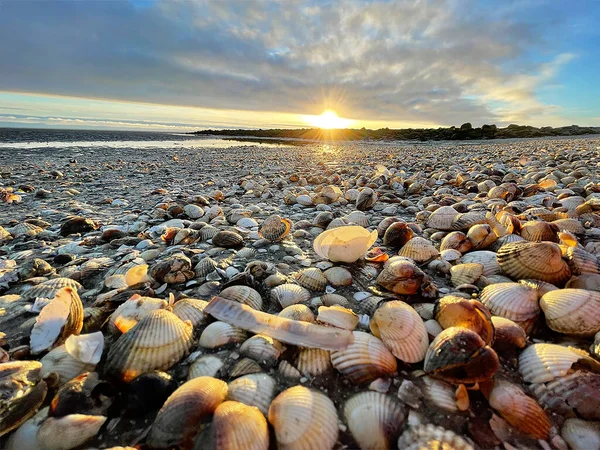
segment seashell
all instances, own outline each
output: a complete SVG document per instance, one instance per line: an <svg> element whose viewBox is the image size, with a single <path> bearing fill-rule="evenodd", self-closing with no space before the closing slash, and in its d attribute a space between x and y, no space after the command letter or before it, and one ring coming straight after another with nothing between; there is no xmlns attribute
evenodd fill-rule
<svg viewBox="0 0 600 450"><path fill-rule="evenodd" d="M286 218L282 218L278 215L272 215L265 219L259 228L258 232L259 236L272 242L277 242L286 238L289 234L293 226L292 220Z"/></svg>
<svg viewBox="0 0 600 450"><path fill-rule="evenodd" d="M364 211L372 208L374 204L375 204L377 200L377 193L370 188L366 187L360 191L356 199L356 209L360 211Z"/></svg>
<svg viewBox="0 0 600 450"><path fill-rule="evenodd" d="M80 335L72 335L65 340L65 350L74 358L84 363L96 365L100 361L104 347L104 337L102 332L97 332L93 333Z"/></svg>
<svg viewBox="0 0 600 450"><path fill-rule="evenodd" d="M44 450L39 444L37 440L37 434L40 427L47 418L48 414L48 407L45 407L36 413L32 418L27 421L12 433L6 442L5 450L18 450L22 449L33 450Z"/></svg>
<svg viewBox="0 0 600 450"><path fill-rule="evenodd" d="M199 377L188 381L179 387L167 400L160 410L149 433L148 442L152 447L162 448L175 446L190 447L193 438L199 430L199 424L204 420L209 418L220 404L225 401L227 394L227 384L220 380L209 377Z"/></svg>
<svg viewBox="0 0 600 450"><path fill-rule="evenodd" d="M331 352L331 361L335 369L345 377L357 384L361 384L371 382L377 378L392 375L397 369L397 363L394 357L381 340L376 337L364 332L354 331L354 342L341 350Z"/></svg>
<svg viewBox="0 0 600 450"><path fill-rule="evenodd" d="M491 251L492 250L497 252L502 246L510 243L517 242L522 242L526 240L521 237L521 236L514 234L507 234L507 235L500 237L489 247Z"/></svg>
<svg viewBox="0 0 600 450"><path fill-rule="evenodd" d="M311 309L307 306L302 304L293 304L283 309L278 315L280 317L300 321L308 322L312 323L315 322L315 316Z"/></svg>
<svg viewBox="0 0 600 450"><path fill-rule="evenodd" d="M350 286L352 283L352 275L349 270L343 267L332 267L324 271L323 274L330 285L335 287L346 286Z"/></svg>
<svg viewBox="0 0 600 450"><path fill-rule="evenodd" d="M276 393L276 381L269 375L262 373L256 373L243 376L236 379L228 384L228 390L227 399L236 401L251 406L258 408L263 414L267 415L271 403Z"/></svg>
<svg viewBox="0 0 600 450"><path fill-rule="evenodd" d="M130 299L120 305L111 316L109 321L108 328L109 333L114 334L127 332L144 317L155 310L168 308L168 303L166 300L149 297L143 297L138 294L134 294Z"/></svg>
<svg viewBox="0 0 600 450"><path fill-rule="evenodd" d="M190 365L188 373L188 381L194 378L203 377L217 377L220 373L224 365L222 359L217 356L213 355L203 355L197 359Z"/></svg>
<svg viewBox="0 0 600 450"><path fill-rule="evenodd" d="M235 378L249 374L254 374L262 372L262 368L259 363L252 359L244 357L238 360L231 369L229 373L230 377Z"/></svg>
<svg viewBox="0 0 600 450"><path fill-rule="evenodd" d="M262 310L263 306L263 301L261 296L255 289L242 285L235 285L227 288L223 289L219 295L224 298L244 304L245 304L256 310Z"/></svg>
<svg viewBox="0 0 600 450"><path fill-rule="evenodd" d="M59 389L50 404L48 415L52 417L60 417L72 414L77 414L106 415L113 402L114 393L109 383L101 380L99 376L96 372L90 372L77 377L71 380Z"/></svg>
<svg viewBox="0 0 600 450"><path fill-rule="evenodd" d="M563 285L571 276L571 271L566 262L563 261L560 247L556 243L546 242L535 243L531 242L517 242L504 245L498 251L497 256L498 262L503 272L514 279L534 279L548 282L558 286Z"/></svg>
<svg viewBox="0 0 600 450"><path fill-rule="evenodd" d="M183 212L191 219L197 219L201 218L204 214L204 210L199 206L194 204L188 204L183 207Z"/></svg>
<svg viewBox="0 0 600 450"><path fill-rule="evenodd" d="M267 422L263 414L256 408L234 401L225 401L215 408L212 426L213 424L215 448L227 450L236 450L241 448L251 450L267 450L269 447L269 432Z"/></svg>
<svg viewBox="0 0 600 450"><path fill-rule="evenodd" d="M313 242L313 248L318 255L333 262L341 262L352 263L359 259L374 243L377 238L377 230L370 232L361 226L344 226L338 228L330 229L320 234Z"/></svg>
<svg viewBox="0 0 600 450"><path fill-rule="evenodd" d="M308 290L301 286L293 284L282 284L271 290L271 298L279 303L283 309L291 305L308 301L311 295Z"/></svg>
<svg viewBox="0 0 600 450"><path fill-rule="evenodd" d="M235 254L235 258L238 259L245 259L249 260L254 258L258 252L254 249L249 247L244 247Z"/></svg>
<svg viewBox="0 0 600 450"><path fill-rule="evenodd" d="M600 450L600 422L590 422L575 418L571 418L566 420L562 427L561 432L562 437L572 450Z"/></svg>
<svg viewBox="0 0 600 450"><path fill-rule="evenodd" d="M241 346L239 350L240 354L253 359L260 363L270 367L274 366L278 361L280 356L284 350L283 345L278 341L268 336L260 335L255 335L245 341Z"/></svg>
<svg viewBox="0 0 600 450"><path fill-rule="evenodd" d="M264 281L264 285L269 288L272 288L282 284L285 284L288 280L288 278L284 275L278 272L278 273L273 274L268 276Z"/></svg>
<svg viewBox="0 0 600 450"><path fill-rule="evenodd" d="M506 421L519 431L537 439L547 439L550 432L551 424L545 412L534 399L526 395L520 387L505 380L495 379L493 382L493 386L487 395L490 406L496 410Z"/></svg>
<svg viewBox="0 0 600 450"><path fill-rule="evenodd" d="M86 372L91 372L95 369L96 364L83 362L75 358L68 353L64 345L62 345L53 349L39 360L42 365L40 376L45 379L55 376L55 383L59 386Z"/></svg>
<svg viewBox="0 0 600 450"><path fill-rule="evenodd" d="M378 392L366 391L355 395L345 402L343 411L345 419L349 429L360 448L365 450L388 449L394 446L407 418L407 412L401 403L392 397Z"/></svg>
<svg viewBox="0 0 600 450"><path fill-rule="evenodd" d="M460 327L469 329L477 333L484 341L489 346L494 340L494 326L493 326L490 313L483 304L475 300L470 300L460 297L450 295L441 298L436 303L434 314L435 319L444 329L454 327Z"/></svg>
<svg viewBox="0 0 600 450"><path fill-rule="evenodd" d="M367 215L361 211L353 211L345 216L344 218L349 222L356 225L366 228L370 225L369 219Z"/></svg>
<svg viewBox="0 0 600 450"><path fill-rule="evenodd" d="M473 226L473 225L486 223L487 221L486 216L484 211L472 211L460 214L453 219L451 225L453 230L466 230Z"/></svg>
<svg viewBox="0 0 600 450"><path fill-rule="evenodd" d="M550 223L542 221L529 221L522 224L520 235L526 240L532 242L540 242L544 241L555 242L559 241L557 234L559 230L558 226L553 223Z"/></svg>
<svg viewBox="0 0 600 450"><path fill-rule="evenodd" d="M303 287L315 291L324 291L327 284L327 279L321 270L317 268L307 268L299 272L296 277L297 282Z"/></svg>
<svg viewBox="0 0 600 450"><path fill-rule="evenodd" d="M531 345L521 352L519 359L519 370L525 382L534 383L545 383L564 376L571 372L573 364L584 365L593 369L599 371L600 365L584 352L579 352L574 349L554 344L539 343Z"/></svg>
<svg viewBox="0 0 600 450"><path fill-rule="evenodd" d="M202 227L200 231L201 241L206 241L214 238L214 237L219 231L219 229L211 225L207 225L203 227Z"/></svg>
<svg viewBox="0 0 600 450"><path fill-rule="evenodd" d="M398 260L388 265L378 276L376 282L386 289L392 292L403 295L413 295L418 292L425 279L425 273L409 260Z"/></svg>
<svg viewBox="0 0 600 450"><path fill-rule="evenodd" d="M520 283L495 283L484 288L480 295L480 300L493 316L499 316L513 321L523 327L526 332L529 331L533 323L539 314L540 310L537 291L530 287Z"/></svg>
<svg viewBox="0 0 600 450"><path fill-rule="evenodd" d="M511 349L520 348L518 349L525 348L527 336L523 328L513 321L503 317L497 316L492 316L491 320L495 331L495 338L493 347L497 352L505 351Z"/></svg>
<svg viewBox="0 0 600 450"><path fill-rule="evenodd" d="M207 301L203 300L188 298L184 298L175 303L172 308L172 312L183 321L190 321L194 327L205 323L208 319L207 315L204 313L204 309L208 303Z"/></svg>
<svg viewBox="0 0 600 450"><path fill-rule="evenodd" d="M58 450L73 449L79 447L97 435L99 431L106 421L107 417L102 416L78 414L70 414L63 417L50 417L43 422L38 431L37 436L38 444L42 446L45 450Z"/></svg>
<svg viewBox="0 0 600 450"><path fill-rule="evenodd" d="M600 420L600 375L596 373L591 373L575 371L545 384L532 384L532 390L541 405L556 414L566 417L571 417L575 416L590 420Z"/></svg>
<svg viewBox="0 0 600 450"><path fill-rule="evenodd" d="M483 276L487 277L501 273L501 269L497 259L496 253L489 251L483 250L479 250L468 253L462 256L461 261L462 264L471 263L475 263L483 265Z"/></svg>
<svg viewBox="0 0 600 450"><path fill-rule="evenodd" d="M463 232L458 231L454 231L446 235L443 239L440 245L440 251L444 252L443 251L451 249L459 251L461 253L465 253L471 250L473 246L472 242L471 242Z"/></svg>
<svg viewBox="0 0 600 450"><path fill-rule="evenodd" d="M163 309L153 311L141 318L135 326L125 333L110 347L104 371L120 376L125 382L129 382L139 375L152 370L165 370L170 368L187 354L192 344L193 325L189 322L184 322L174 314Z"/></svg>
<svg viewBox="0 0 600 450"><path fill-rule="evenodd" d="M581 274L581 275L571 278L565 286L567 288L582 289L600 292L600 274L586 273Z"/></svg>
<svg viewBox="0 0 600 450"><path fill-rule="evenodd" d="M334 214L332 212L328 211L323 211L319 213L318 213L313 220L312 224L317 227L322 228L327 228L327 227L331 222L334 218Z"/></svg>
<svg viewBox="0 0 600 450"><path fill-rule="evenodd" d="M464 284L473 284L480 279L483 274L484 269L482 265L477 263L468 263L464 264L459 264L451 267L450 271L452 284L455 286L460 286Z"/></svg>
<svg viewBox="0 0 600 450"><path fill-rule="evenodd" d="M340 328L349 330L351 331L355 329L359 321L359 317L351 310L337 305L329 307L325 306L319 306L317 320L318 322Z"/></svg>
<svg viewBox="0 0 600 450"><path fill-rule="evenodd" d="M389 255L380 247L374 247L364 255L365 261L377 263L385 263L389 259Z"/></svg>
<svg viewBox="0 0 600 450"><path fill-rule="evenodd" d="M582 336L592 336L600 331L600 293L581 289L561 289L548 292L541 297L540 302L540 307L544 312L547 324L551 329L560 333Z"/></svg>
<svg viewBox="0 0 600 450"><path fill-rule="evenodd" d="M180 253L168 257L168 258L154 264L150 269L149 273L151 277L160 282L171 284L182 283L192 279L195 275L194 271L191 270L192 268L190 259Z"/></svg>
<svg viewBox="0 0 600 450"><path fill-rule="evenodd" d="M391 301L384 304L376 310L370 323L370 328L373 334L381 339L386 347L391 351L394 356L404 362L413 363L419 362L424 359L429 343L427 331L420 316L412 307L405 303L400 301Z"/></svg>
<svg viewBox="0 0 600 450"><path fill-rule="evenodd" d="M487 248L497 240L498 236L495 234L490 225L486 224L476 224L469 228L469 230L467 233L467 239L471 242L473 250L478 250Z"/></svg>
<svg viewBox="0 0 600 450"><path fill-rule="evenodd" d="M573 275L579 275L585 273L600 274L600 262L596 256L580 248L574 247L568 247L563 251L563 256L567 261Z"/></svg>
<svg viewBox="0 0 600 450"><path fill-rule="evenodd" d="M585 234L585 229L579 220L573 219L567 218L569 219L559 219L552 222L552 225L554 225L561 231L566 231L570 232L574 234Z"/></svg>
<svg viewBox="0 0 600 450"><path fill-rule="evenodd" d="M243 237L235 232L229 231L218 231L212 238L212 244L218 247L230 248L234 248L243 245Z"/></svg>
<svg viewBox="0 0 600 450"><path fill-rule="evenodd" d="M53 298L42 310L38 316L31 332L30 343L30 349L32 354L38 354L63 343L71 334L79 334L83 325L83 306L75 288L65 287L58 290Z"/></svg>
<svg viewBox="0 0 600 450"><path fill-rule="evenodd" d="M414 234L413 230L404 222L398 221L393 223L387 228L383 237L383 244L388 247L399 248L403 246L413 238Z"/></svg>
<svg viewBox="0 0 600 450"><path fill-rule="evenodd" d="M206 348L218 348L225 345L244 342L247 338L247 333L243 330L224 322L217 321L210 324L205 328L200 337L199 345Z"/></svg>
<svg viewBox="0 0 600 450"><path fill-rule="evenodd" d="M337 305L341 306L345 308L350 308L350 302L343 295L337 294L325 294L318 298L324 306L332 306Z"/></svg>
<svg viewBox="0 0 600 450"><path fill-rule="evenodd" d="M4 230L11 234L14 239L18 238L23 236L32 237L44 231L42 228L30 223L25 222Z"/></svg>
<svg viewBox="0 0 600 450"><path fill-rule="evenodd" d="M84 287L76 281L69 278L55 278L39 284L25 291L22 295L22 300L32 300L38 298L47 298L51 299L55 297L57 292L63 288L68 287L78 291Z"/></svg>
<svg viewBox="0 0 600 450"><path fill-rule="evenodd" d="M431 375L452 383L473 383L490 379L499 367L499 359L494 350L487 346L478 334L468 328L452 327L446 329L439 334L430 345L425 356L424 370Z"/></svg>
<svg viewBox="0 0 600 450"><path fill-rule="evenodd" d="M439 251L427 239L417 236L409 240L401 249L398 253L398 255L411 259L417 263L424 263L439 256Z"/></svg>
<svg viewBox="0 0 600 450"><path fill-rule="evenodd" d="M387 229L391 224L402 221L400 218L396 217L387 217L383 219L380 222L377 227L378 235L380 236L384 236Z"/></svg>
<svg viewBox="0 0 600 450"><path fill-rule="evenodd" d="M427 220L426 225L427 227L436 229L441 230L451 230L455 229L453 226L453 221L460 213L450 206L442 206L434 211Z"/></svg>
<svg viewBox="0 0 600 450"><path fill-rule="evenodd" d="M274 429L276 440L279 448L294 449L304 449L317 448L325 450L333 448L338 438L337 412L334 404L326 395L302 386L294 386L280 393L272 402L268 413L268 419Z"/></svg>
<svg viewBox="0 0 600 450"><path fill-rule="evenodd" d="M331 221L328 225L326 229L329 230L336 228L348 226L352 226L353 224L348 220L344 217L340 218L336 218Z"/></svg>
<svg viewBox="0 0 600 450"><path fill-rule="evenodd" d="M455 388L450 383L427 376L421 378L424 384L423 394L428 403L444 411L452 413L456 413L459 411L456 400L455 393Z"/></svg>
<svg viewBox="0 0 600 450"><path fill-rule="evenodd" d="M430 424L425 425L418 425L408 428L400 437L398 441L398 448L405 450L436 449L471 450L475 448L469 440L460 436L449 430Z"/></svg>
<svg viewBox="0 0 600 450"><path fill-rule="evenodd" d="M330 352L329 351L316 348L301 348L298 353L295 365L299 372L308 377L315 377L323 375L331 370Z"/></svg>

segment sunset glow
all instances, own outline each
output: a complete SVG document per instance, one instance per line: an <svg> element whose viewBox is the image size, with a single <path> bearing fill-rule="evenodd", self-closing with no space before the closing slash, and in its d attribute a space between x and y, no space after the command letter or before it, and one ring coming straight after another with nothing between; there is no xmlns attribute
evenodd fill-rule
<svg viewBox="0 0 600 450"><path fill-rule="evenodd" d="M355 121L348 119L340 118L334 111L328 110L317 116L305 116L304 119L307 123L315 127L323 129L337 129L348 128Z"/></svg>

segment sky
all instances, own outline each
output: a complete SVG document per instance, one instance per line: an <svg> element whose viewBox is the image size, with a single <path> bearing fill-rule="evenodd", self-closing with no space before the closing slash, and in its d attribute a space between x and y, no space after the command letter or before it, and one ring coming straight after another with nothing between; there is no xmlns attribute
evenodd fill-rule
<svg viewBox="0 0 600 450"><path fill-rule="evenodd" d="M178 132L212 128L294 128L307 127L327 109L348 120L351 128L391 128L457 126L465 122L503 126L513 123L537 126L600 126L600 25L600 0L410 0L333 1L329 0L207 0L0 0L0 127L22 127L134 129Z"/></svg>

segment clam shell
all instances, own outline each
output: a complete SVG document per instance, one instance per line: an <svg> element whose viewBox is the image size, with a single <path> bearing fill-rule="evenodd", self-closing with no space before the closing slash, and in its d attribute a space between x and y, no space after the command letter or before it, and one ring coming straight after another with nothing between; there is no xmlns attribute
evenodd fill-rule
<svg viewBox="0 0 600 450"><path fill-rule="evenodd" d="M259 363L254 360L250 358L245 357L238 360L230 370L229 375L230 377L235 378L249 374L254 374L262 372L262 368Z"/></svg>
<svg viewBox="0 0 600 450"><path fill-rule="evenodd" d="M439 256L439 251L427 239L417 236L409 240L401 249L398 253L399 256L403 256L411 259L417 263L424 263Z"/></svg>
<svg viewBox="0 0 600 450"><path fill-rule="evenodd" d="M106 421L108 417L91 415L75 414L71 414L60 418L54 417L50 417L46 419L39 429L37 435L38 443L46 450L58 450L71 449L79 447L94 437L99 431Z"/></svg>
<svg viewBox="0 0 600 450"><path fill-rule="evenodd" d="M490 246L490 250L497 252L503 245L515 242L522 242L526 240L521 237L521 236L514 234L508 234L506 235L501 237L497 240Z"/></svg>
<svg viewBox="0 0 600 450"><path fill-rule="evenodd" d="M528 241L533 242L540 242L545 241L554 242L558 242L558 238L557 233L559 230L555 224L542 221L529 221L522 224L521 231L521 236Z"/></svg>
<svg viewBox="0 0 600 450"><path fill-rule="evenodd" d="M483 276L487 277L493 275L501 273L501 269L497 259L496 253L490 251L484 250L479 250L468 253L462 256L461 263L465 264L470 263L475 263L479 264L483 266Z"/></svg>
<svg viewBox="0 0 600 450"><path fill-rule="evenodd" d="M293 226L292 221L286 218L282 218L278 215L272 215L265 219L259 228L259 236L270 241L275 242L285 239L289 234Z"/></svg>
<svg viewBox="0 0 600 450"><path fill-rule="evenodd" d="M341 267L332 267L324 271L323 274L331 286L337 287L344 286L348 286L352 284L352 275L348 269Z"/></svg>
<svg viewBox="0 0 600 450"><path fill-rule="evenodd" d="M540 343L528 346L519 356L519 370L525 382L534 383L543 383L551 381L557 378L563 377L569 373L575 363L584 364L596 370L600 369L600 363L596 362L588 355L582 352L566 347L554 344Z"/></svg>
<svg viewBox="0 0 600 450"><path fill-rule="evenodd" d="M263 414L256 408L234 401L225 401L218 406L214 412L213 423L213 428L215 435L215 448L219 449L228 450L248 449L249 450L267 450L269 447L269 432L267 422Z"/></svg>
<svg viewBox="0 0 600 450"><path fill-rule="evenodd" d="M426 275L413 263L406 260L398 260L387 265L377 278L376 282L388 290L395 293L403 295L413 295L418 292Z"/></svg>
<svg viewBox="0 0 600 450"><path fill-rule="evenodd" d="M219 231L216 227L210 225L206 225L208 226L205 226L200 230L201 240L206 241L213 238Z"/></svg>
<svg viewBox="0 0 600 450"><path fill-rule="evenodd" d="M227 248L233 248L241 246L243 243L243 237L235 232L223 230L218 232L212 237L212 241L215 246Z"/></svg>
<svg viewBox="0 0 600 450"><path fill-rule="evenodd" d="M262 310L263 306L263 301L261 295L257 291L250 287L242 285L235 285L224 289L220 294L221 297L231 300L236 301L240 303L245 304L257 310Z"/></svg>
<svg viewBox="0 0 600 450"><path fill-rule="evenodd" d="M600 274L585 273L576 277L571 278L565 286L567 288L582 289L600 292Z"/></svg>
<svg viewBox="0 0 600 450"><path fill-rule="evenodd" d="M486 223L486 216L484 211L471 211L469 212L460 214L453 219L451 225L453 230L465 230L469 229L473 225Z"/></svg>
<svg viewBox="0 0 600 450"><path fill-rule="evenodd" d="M203 355L198 358L190 365L188 373L188 381L194 378L203 377L216 377L220 372L224 365L222 359L217 356L213 355Z"/></svg>
<svg viewBox="0 0 600 450"><path fill-rule="evenodd" d="M571 418L566 420L562 427L561 432L562 437L572 450L600 450L600 422L590 422L575 418Z"/></svg>
<svg viewBox="0 0 600 450"><path fill-rule="evenodd" d="M330 307L324 306L319 306L318 312L317 321L332 326L349 330L354 330L359 322L359 317L352 310L336 305Z"/></svg>
<svg viewBox="0 0 600 450"><path fill-rule="evenodd" d="M199 344L202 347L215 349L226 345L244 342L248 336L246 332L225 322L218 321L210 324L204 329L200 337Z"/></svg>
<svg viewBox="0 0 600 450"><path fill-rule="evenodd" d="M358 384L370 382L380 377L392 375L397 369L397 362L393 355L386 347L382 341L376 337L364 332L354 331L354 342L347 346L345 349L331 352L331 361L335 369L340 372L343 376Z"/></svg>
<svg viewBox="0 0 600 450"><path fill-rule="evenodd" d="M398 441L398 448L405 450L440 449L465 450L474 450L474 447L469 440L460 436L449 430L430 424L425 425L418 425L408 428L400 437Z"/></svg>
<svg viewBox="0 0 600 450"><path fill-rule="evenodd" d="M382 219L378 225L377 227L378 235L380 236L384 236L387 229L392 223L403 221L399 218L395 217L387 217L383 219Z"/></svg>
<svg viewBox="0 0 600 450"><path fill-rule="evenodd" d="M493 348L497 351L501 351L518 348L524 348L526 345L527 336L524 329L516 323L506 318L498 316L492 316L491 320L493 324L495 332L495 338Z"/></svg>
<svg viewBox="0 0 600 450"><path fill-rule="evenodd" d="M317 268L308 268L302 270L297 274L296 279L298 283L303 287L315 291L324 291L327 284L327 279L321 270Z"/></svg>
<svg viewBox="0 0 600 450"><path fill-rule="evenodd" d="M563 255L572 271L573 275L580 275L584 273L599 274L600 272L600 262L596 256L580 248L574 247L569 247L564 250Z"/></svg>
<svg viewBox="0 0 600 450"><path fill-rule="evenodd" d="M331 222L334 218L334 216L332 212L328 211L323 211L319 213L318 213L313 220L312 224L317 227L324 228L326 228Z"/></svg>
<svg viewBox="0 0 600 450"><path fill-rule="evenodd" d="M403 427L407 414L402 404L392 397L378 392L366 391L353 396L344 405L343 414L349 429L358 444L362 450L388 449L394 447L397 439Z"/></svg>
<svg viewBox="0 0 600 450"><path fill-rule="evenodd" d="M255 335L245 341L241 346L239 350L241 354L255 360L260 363L270 367L275 365L278 361L281 354L284 350L283 345L278 341L268 336L260 335Z"/></svg>
<svg viewBox="0 0 600 450"><path fill-rule="evenodd" d="M532 391L542 406L556 414L566 417L571 417L575 416L590 420L600 420L600 374L577 371L554 380L545 384L536 384L532 385Z"/></svg>
<svg viewBox="0 0 600 450"><path fill-rule="evenodd" d="M58 375L57 384L59 386L86 372L93 372L97 364L85 363L75 358L68 353L64 345L62 345L52 350L39 360L42 365L40 373L41 378L48 378L52 374Z"/></svg>
<svg viewBox="0 0 600 450"><path fill-rule="evenodd" d="M152 370L166 370L182 359L189 350L193 342L192 337L193 325L188 322L184 322L172 313L162 309L151 312L140 320L135 326L121 336L110 348L105 366L105 372L117 374L125 381L129 382L139 375Z"/></svg>
<svg viewBox="0 0 600 450"><path fill-rule="evenodd" d="M528 242L517 242L504 245L499 250L497 256L499 265L504 273L514 279L535 279L549 282L558 286L563 285L571 276L571 271L566 263L562 259L561 249L557 244L549 242L542 242L538 243Z"/></svg>
<svg viewBox="0 0 600 450"><path fill-rule="evenodd" d="M393 223L387 228L383 237L383 244L388 247L399 248L403 246L413 238L414 233L412 229L404 222L397 222Z"/></svg>
<svg viewBox="0 0 600 450"><path fill-rule="evenodd" d="M350 302L343 296L339 294L326 294L319 297L322 304L326 306L331 306L338 305L346 308L350 308Z"/></svg>
<svg viewBox="0 0 600 450"><path fill-rule="evenodd" d="M556 226L561 231L568 231L574 234L584 234L586 230L578 219L568 219L559 219L552 222L552 224Z"/></svg>
<svg viewBox="0 0 600 450"><path fill-rule="evenodd" d="M442 206L434 211L428 218L426 223L427 227L436 229L441 230L451 230L456 229L453 225L453 221L458 217L460 213L450 206Z"/></svg>
<svg viewBox="0 0 600 450"><path fill-rule="evenodd" d="M544 312L547 324L551 329L560 333L583 336L592 336L600 331L600 292L588 291L581 289L562 289L548 292L540 298L540 306Z"/></svg>
<svg viewBox="0 0 600 450"><path fill-rule="evenodd" d="M315 322L315 316L311 309L307 306L302 304L295 304L287 307L282 310L278 315L280 317L286 318L288 319L302 321L311 323Z"/></svg>
<svg viewBox="0 0 600 450"><path fill-rule="evenodd" d="M364 211L372 208L374 204L375 204L377 200L377 193L368 187L361 190L358 195L356 199L356 209L360 211Z"/></svg>
<svg viewBox="0 0 600 450"><path fill-rule="evenodd" d="M536 290L530 287L520 283L497 283L485 287L481 293L480 298L481 301L493 316L499 316L511 320L520 325L527 331L531 328L531 325L540 313L540 309L538 301L538 294Z"/></svg>
<svg viewBox="0 0 600 450"><path fill-rule="evenodd" d="M136 294L128 300L120 305L114 312L109 319L108 328L109 333L113 334L124 333L131 329L140 320L155 310L168 308L168 303L166 300L149 297L144 297Z"/></svg>
<svg viewBox="0 0 600 450"><path fill-rule="evenodd" d="M467 239L472 243L472 247L474 250L478 250L487 248L493 244L498 238L492 229L490 225L486 224L477 224L470 228L467 234Z"/></svg>
<svg viewBox="0 0 600 450"><path fill-rule="evenodd" d="M459 327L467 328L475 332L489 345L494 342L494 326L493 326L490 313L483 304L475 300L470 300L460 297L450 295L442 298L437 301L434 312L435 320L440 324L442 328Z"/></svg>
<svg viewBox="0 0 600 450"><path fill-rule="evenodd" d="M194 327L204 323L208 320L208 316L203 312L208 302L204 300L185 298L178 301L173 305L172 312L184 322L189 320Z"/></svg>
<svg viewBox="0 0 600 450"><path fill-rule="evenodd" d="M376 310L370 323L370 328L373 334L381 339L386 347L391 351L394 356L402 361L410 363L414 363L422 361L425 357L429 343L427 331L420 316L412 307L405 303L400 301L391 301L384 304Z"/></svg>
<svg viewBox="0 0 600 450"><path fill-rule="evenodd" d="M272 402L268 414L268 419L274 429L276 440L279 447L292 450L297 449L332 449L336 443L338 435L337 412L334 404L328 397L321 393L302 386L295 386L280 393Z"/></svg>
<svg viewBox="0 0 600 450"><path fill-rule="evenodd" d="M271 295L272 299L280 304L283 309L291 305L308 301L311 295L307 289L301 286L293 284L282 284L271 290Z"/></svg>
<svg viewBox="0 0 600 450"><path fill-rule="evenodd" d="M341 262L352 263L359 259L373 245L376 240L378 235L376 230L370 232L364 228L359 226L342 226L342 227L330 229L320 234L313 242L313 248L318 255L333 262Z"/></svg>
<svg viewBox="0 0 600 450"><path fill-rule="evenodd" d="M205 257L197 263L194 269L195 275L199 278L203 278L212 272L217 268L217 263L213 259L209 257Z"/></svg>
<svg viewBox="0 0 600 450"><path fill-rule="evenodd" d="M310 377L315 377L323 375L331 370L330 351L313 348L301 348L297 356L295 366L303 375Z"/></svg>
<svg viewBox="0 0 600 450"><path fill-rule="evenodd" d="M473 246L471 242L463 232L458 231L454 231L446 235L442 240L440 247L440 251L448 250L451 249L459 251L461 253L465 253L471 250Z"/></svg>
<svg viewBox="0 0 600 450"><path fill-rule="evenodd" d="M231 381L228 385L228 390L227 399L243 403L257 408L266 416L268 412L270 404L275 396L277 383L271 376L263 373L256 373L243 376Z"/></svg>
<svg viewBox="0 0 600 450"><path fill-rule="evenodd" d="M209 377L199 377L188 381L179 387L167 400L160 410L149 433L148 442L151 446L160 448L181 445L191 445L191 440L199 430L199 424L210 416L225 399L227 395L227 384L220 380Z"/></svg>

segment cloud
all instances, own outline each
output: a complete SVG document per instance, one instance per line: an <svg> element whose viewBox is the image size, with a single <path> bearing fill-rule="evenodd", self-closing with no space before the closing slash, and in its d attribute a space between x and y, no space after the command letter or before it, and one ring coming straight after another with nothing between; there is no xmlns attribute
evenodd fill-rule
<svg viewBox="0 0 600 450"><path fill-rule="evenodd" d="M542 15L523 17L529 2L513 3L497 10L470 0L334 2L287 0L272 2L246 0L241 2L172 0L139 7L138 2L116 1L31 1L9 0L3 3L0 18L1 91L41 93L99 99L112 99L194 107L318 115L325 108L335 109L340 116L365 120L415 124L505 123L513 121L532 123L532 119L560 120L560 107L540 103L535 90L553 80L558 70L574 57L572 53L547 54L544 27L561 20L548 8ZM531 52L538 52L546 58L529 59Z"/></svg>

